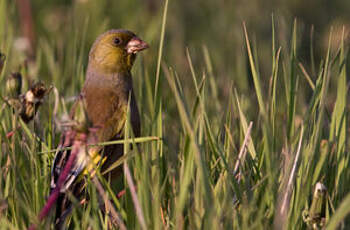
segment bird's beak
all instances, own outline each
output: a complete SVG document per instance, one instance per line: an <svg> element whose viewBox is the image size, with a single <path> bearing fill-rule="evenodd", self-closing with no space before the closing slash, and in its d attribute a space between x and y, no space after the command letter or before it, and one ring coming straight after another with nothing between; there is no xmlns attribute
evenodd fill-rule
<svg viewBox="0 0 350 230"><path fill-rule="evenodd" d="M138 52L143 50L149 48L149 45L145 42L139 38L135 36L127 43L126 49L128 54L134 54L138 53Z"/></svg>

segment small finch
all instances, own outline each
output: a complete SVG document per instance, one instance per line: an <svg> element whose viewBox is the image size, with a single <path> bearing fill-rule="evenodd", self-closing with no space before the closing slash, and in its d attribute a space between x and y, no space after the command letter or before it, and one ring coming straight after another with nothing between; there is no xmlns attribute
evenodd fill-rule
<svg viewBox="0 0 350 230"><path fill-rule="evenodd" d="M74 133L89 132L83 127L85 123L92 127L96 128L94 133L97 142L101 142L122 139L125 124L127 117L127 111L129 108L131 126L136 137L140 135L140 118L134 94L131 70L138 52L148 48L148 44L143 41L132 32L120 29L114 29L104 33L97 38L92 47L89 54L89 59L84 86L77 102L72 106L71 115L71 119L78 119L75 127L68 128L63 134L59 148L72 146L74 142ZM100 147L92 147L87 150L87 154L79 153L74 162L69 174L62 185L58 185L60 175L64 168L71 154L70 150L61 150L56 153L52 168L51 185L51 194L57 186L60 191L57 201L55 223L56 229L64 228L64 219L72 205L66 193L69 191L79 199L82 195L84 184L83 180L79 179L89 166L89 162L101 162L103 158L102 170L107 168L123 155L123 144ZM108 173L111 178L116 177L122 173L121 166Z"/></svg>

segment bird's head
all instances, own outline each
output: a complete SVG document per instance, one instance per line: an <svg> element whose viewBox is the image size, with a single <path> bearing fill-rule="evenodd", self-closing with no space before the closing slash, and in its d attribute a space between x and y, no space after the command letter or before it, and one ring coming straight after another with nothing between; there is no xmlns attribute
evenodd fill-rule
<svg viewBox="0 0 350 230"><path fill-rule="evenodd" d="M94 43L90 51L89 58L89 65L95 69L101 71L105 73L118 73L127 71L131 71L132 66L138 52L143 50L149 47L147 43L143 41L130 31L121 29L114 29L106 32L99 36Z"/></svg>

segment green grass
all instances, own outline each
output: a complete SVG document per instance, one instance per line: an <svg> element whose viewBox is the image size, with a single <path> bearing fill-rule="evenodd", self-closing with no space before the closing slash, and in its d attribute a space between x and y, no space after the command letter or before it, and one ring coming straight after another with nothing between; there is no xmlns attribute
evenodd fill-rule
<svg viewBox="0 0 350 230"><path fill-rule="evenodd" d="M25 125L5 102L0 101L0 229L25 229L33 223L38 223L37 216L44 205L49 192L51 164L61 131L58 125L72 104L71 97L78 94L83 83L89 47L98 34L111 27L124 27L133 30L151 45L150 49L139 56L133 70L134 83L141 115L143 138L134 139L141 148L125 149L125 156L117 164L127 163L131 176L124 179L126 195L117 200L113 187L100 177L103 186L128 229L308 229L303 220L303 211L310 208L315 185L320 181L327 187L326 216L327 230L350 227L349 145L349 115L348 40L344 31L336 28L327 30L328 46L324 51L319 44L301 37L306 33L305 24L297 19L293 23L278 15L269 19L268 39L260 39L256 27L240 21L222 31L213 30L215 37L211 33L211 21L199 23L206 15L204 11L196 12L192 6L182 9L187 3L163 2L154 11L146 9L142 1L120 1L119 5L103 1L99 4L93 1L79 1L42 5L33 2L33 9L41 14L34 15L37 45L35 51L36 59L24 66L25 52L15 47L20 32L17 12L14 3L0 0L0 51L6 54L7 59L0 81L0 93L5 98L5 80L11 71L21 71L25 78L23 90L27 89L30 80L41 80L55 88L46 98L34 121ZM98 208L99 191L93 183L88 183L90 202L83 208L75 208L70 223L73 229L107 229L107 219ZM224 24L231 20L230 5L219 15L213 14L216 6L206 8L208 17ZM50 218L39 225L45 229L53 225ZM126 138L132 138L132 134L126 126ZM137 187L137 197L129 192ZM10 139L5 135L14 130L14 134ZM310 52L305 47L305 43L310 44ZM55 15L53 22L47 19Z"/></svg>

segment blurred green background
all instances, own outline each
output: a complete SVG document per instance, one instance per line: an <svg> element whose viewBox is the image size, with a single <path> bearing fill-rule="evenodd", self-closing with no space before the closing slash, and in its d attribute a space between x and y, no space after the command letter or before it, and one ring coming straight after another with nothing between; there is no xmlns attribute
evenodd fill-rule
<svg viewBox="0 0 350 230"><path fill-rule="evenodd" d="M190 71L185 53L188 48L197 71L204 73L205 60L203 56L203 46L207 47L210 55L216 84L219 86L218 99L225 102L232 87L238 88L240 93L249 96L253 87L248 65L242 27L242 21L246 22L248 32L258 59L260 75L264 88L267 90L271 73L272 37L272 16L273 14L276 31L276 47L282 46L281 55L285 57L290 53L290 44L293 22L296 18L298 32L297 59L302 63L312 79L316 79L320 59L325 57L329 37L330 27L334 27L332 48L337 49L340 39L342 27L346 27L346 42L350 24L350 1L343 0L275 1L228 1L178 0L169 2L163 57L162 61L175 69L183 83L184 91L192 98L195 94L191 85L186 83L190 75ZM133 31L150 44L151 48L143 54L143 62L150 80L154 82L155 78L164 0L127 0L115 1L101 0L97 1L87 0L54 0L50 1L40 0L21 0L13 1L1 0L1 21L5 22L0 28L0 49L8 56L7 73L18 70L28 55L35 58L35 65L29 66L28 77L32 79L39 79L56 86L61 94L67 97L77 95L82 85L90 46L99 34L111 28L125 28ZM306 82L303 78L300 85L299 108L304 109L310 96L304 89ZM31 48L27 46L23 37L29 38ZM164 95L165 102L169 96L166 89ZM312 41L314 57L310 50ZM330 100L334 99L335 94L330 94ZM256 107L247 105L254 112ZM163 81L161 76L160 83L163 89ZM134 71L139 71L137 66Z"/></svg>
<svg viewBox="0 0 350 230"><path fill-rule="evenodd" d="M331 26L334 26L333 46L335 50L340 40L342 26L346 26L346 35L350 24L350 1L343 0L275 1L229 1L177 0L169 3L163 58L164 62L175 68L184 82L190 73L185 55L186 48L189 48L194 66L204 66L203 45L208 48L211 58L215 80L219 87L219 98L225 100L232 86L239 88L241 93L249 94L252 88L247 62L242 26L242 22L245 21L258 58L263 87L267 89L271 71L272 15L274 15L277 41L276 47L282 46L282 56L286 56L290 51L288 45L291 38L293 21L297 18L298 32L298 61L302 62L312 79L316 78L319 62L325 55ZM112 28L126 28L132 30L149 43L151 47L144 55L144 62L151 80L154 82L164 1L156 0L93 1L89 0L62 1L28 0L9 1L1 0L2 8L1 20L6 23L0 29L0 49L7 54L9 61L7 70L14 71L26 57L24 53L23 37L29 38L32 45L30 55L35 56L37 65L30 68L30 78L38 78L56 86L62 95L69 96L76 95L79 91L83 81L89 48L94 40L100 33ZM314 65L313 67L310 49L311 40L314 47ZM194 93L191 87L185 83L185 93ZM80 78L80 81L71 81L72 78ZM6 43L6 41L14 42L14 46ZM301 95L301 104L305 103ZM197 69L203 73L205 69ZM305 82L301 82L302 90ZM6 52L5 47L11 50Z"/></svg>
<svg viewBox="0 0 350 230"><path fill-rule="evenodd" d="M188 73L188 65L185 57L185 49L189 46L195 63L203 63L201 45L207 46L211 55L217 81L222 82L223 94L227 91L227 79L231 79L241 88L249 90L247 79L240 78L240 72L246 69L245 59L240 57L245 56L242 29L242 21L246 22L248 31L252 31L252 39L257 46L262 76L268 78L270 74L271 38L271 14L275 17L277 36L284 44L276 44L284 46L282 52L289 52L286 45L291 38L292 24L294 19L298 19L299 41L298 57L306 66L310 61L310 37L311 27L314 26L314 37L316 62L323 57L327 46L330 27L334 26L339 31L343 25L350 27L350 2L345 0L276 1L266 1L252 0L248 1L228 0L207 1L199 0L176 0L169 3L164 52L165 61L172 64L179 73ZM40 0L18 0L16 4L6 0L1 0L2 4L8 5L2 15L2 20L6 21L5 27L0 28L2 44L0 48L4 47L4 38L10 34L17 38L26 35L20 25L30 18L24 16L21 22L18 8L26 8L25 1L31 4L33 42L38 47L46 49L48 45L54 48L54 62L64 62L62 73L71 72L66 69L71 67L69 63L64 63L65 59L74 52L82 52L87 57L88 50L95 38L101 33L110 28L126 28L134 31L150 43L151 49L147 52L145 61L150 69L154 71L154 65L158 48L162 9L165 1L155 0L135 0L107 1L77 0L73 1L65 0L54 0L50 1ZM61 80L56 83L60 89L67 89L70 77L63 73L60 77L48 76L47 66L43 64L37 71L36 75L49 80ZM67 47L67 41L75 39L77 47ZM82 62L86 67L87 58L83 58ZM43 54L43 63L50 61L45 59L45 54ZM18 54L13 53L17 60ZM13 32L11 28L18 28Z"/></svg>

